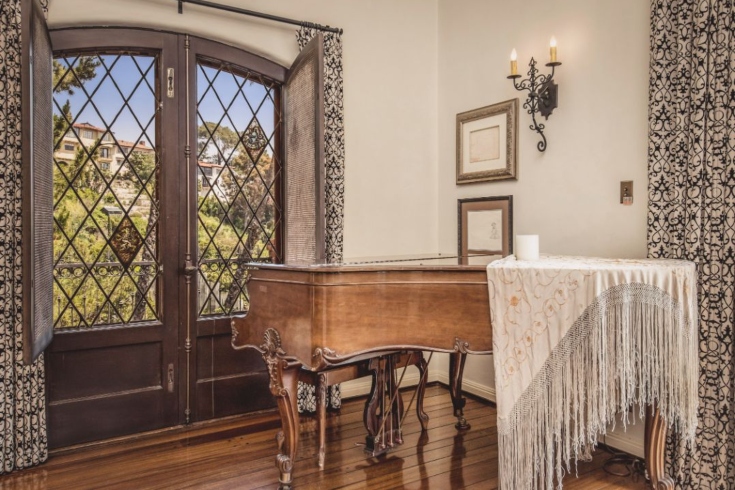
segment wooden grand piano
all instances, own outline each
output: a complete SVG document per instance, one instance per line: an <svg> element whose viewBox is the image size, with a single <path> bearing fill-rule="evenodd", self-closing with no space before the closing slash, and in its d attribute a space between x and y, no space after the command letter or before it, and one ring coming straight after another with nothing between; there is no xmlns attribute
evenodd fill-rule
<svg viewBox="0 0 735 490"><path fill-rule="evenodd" d="M437 261L352 265L259 265L251 274L248 285L251 307L248 315L232 318L233 346L237 349L254 348L263 355L270 378L270 388L277 401L282 421L282 431L279 435L279 453L276 457L282 489L290 486L299 436L299 415L297 409L297 384L302 371L320 372L368 359L390 352L432 351L450 353L450 388L458 429L468 428L463 415L464 400L461 394L461 378L466 354L491 354L492 345L486 266L456 266L456 257L453 265L438 265Z"/></svg>
<svg viewBox="0 0 735 490"><path fill-rule="evenodd" d="M280 473L281 488L290 488L300 429L297 405L297 383L303 372L321 373L367 360L371 362L385 353L425 351L450 353L450 391L458 429L468 429L463 412L464 400L461 394L462 372L467 354L491 354L492 344L486 265L451 265L437 261L414 261L402 263L384 263L353 265L282 265L258 264L249 279L250 311L246 316L234 317L232 321L233 345L235 349L256 349L262 354L270 377L270 390L277 400L282 422L276 465ZM664 451L667 428L657 408L649 406L647 410L644 450L648 475L653 488L673 489L673 482L664 471ZM376 370L373 374L375 391L376 377L387 375ZM394 366L388 363L385 369L391 373Z"/></svg>

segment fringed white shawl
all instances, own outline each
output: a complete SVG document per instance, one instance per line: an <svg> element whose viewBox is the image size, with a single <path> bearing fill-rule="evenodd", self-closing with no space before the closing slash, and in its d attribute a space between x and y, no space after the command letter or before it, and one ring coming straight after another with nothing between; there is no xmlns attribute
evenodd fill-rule
<svg viewBox="0 0 735 490"><path fill-rule="evenodd" d="M693 441L697 420L698 392L698 345L695 265L691 262L671 260L623 260L546 256L536 261L519 261L512 256L489 264L487 269L493 336L498 417L500 488L506 490L553 489L555 475L560 489L563 473L571 471L570 463L590 453L598 438L621 412L626 426L628 409L639 404L642 418L645 405L655 402L668 426L674 426L681 438Z"/></svg>

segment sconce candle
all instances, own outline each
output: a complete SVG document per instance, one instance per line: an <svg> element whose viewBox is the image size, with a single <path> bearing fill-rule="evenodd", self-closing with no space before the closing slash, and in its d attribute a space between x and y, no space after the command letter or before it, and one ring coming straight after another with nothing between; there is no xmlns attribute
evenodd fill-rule
<svg viewBox="0 0 735 490"><path fill-rule="evenodd" d="M547 145L544 133L545 125L537 121L536 115L539 114L547 119L558 105L558 95L557 84L553 81L555 68L562 64L557 61L556 40L553 36L550 45L551 61L545 65L551 69L551 74L539 74L535 59L531 58L529 65L528 78L524 80L519 80L523 77L517 73L517 54L515 48L511 54L511 73L507 78L512 80L514 87L520 91L528 91L529 95L523 106L531 116L533 124L529 127L538 133L542 140L537 145L537 149L541 152L545 151Z"/></svg>
<svg viewBox="0 0 735 490"><path fill-rule="evenodd" d="M555 63L553 62L557 62L557 42L553 35L550 41L550 62Z"/></svg>

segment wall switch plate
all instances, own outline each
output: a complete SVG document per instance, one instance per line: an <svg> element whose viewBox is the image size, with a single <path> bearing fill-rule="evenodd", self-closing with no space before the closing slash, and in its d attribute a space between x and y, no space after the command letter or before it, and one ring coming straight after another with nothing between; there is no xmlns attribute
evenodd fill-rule
<svg viewBox="0 0 735 490"><path fill-rule="evenodd" d="M620 181L620 203L624 205L633 205L633 181Z"/></svg>

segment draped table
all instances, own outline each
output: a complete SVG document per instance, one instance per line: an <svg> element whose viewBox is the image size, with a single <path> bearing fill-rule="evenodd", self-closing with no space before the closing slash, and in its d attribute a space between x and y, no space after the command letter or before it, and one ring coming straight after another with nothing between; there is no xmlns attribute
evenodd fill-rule
<svg viewBox="0 0 735 490"><path fill-rule="evenodd" d="M642 418L644 407L650 407L646 433L647 460L653 443L660 456L666 427L672 427L683 441L693 441L697 420L698 394L698 343L696 289L696 267L692 262L673 260L627 260L554 256L544 256L534 261L522 261L510 256L490 264L487 269L492 328L498 416L500 489L553 489L555 478L560 488L563 474L573 471L572 462L589 455L597 440L622 411L622 425L628 424L628 409L637 404ZM652 482L662 488L673 488L673 482L663 474L663 463L662 458L653 468ZM651 441L652 431L656 431L656 441ZM651 461L646 461L651 474Z"/></svg>

